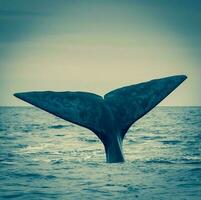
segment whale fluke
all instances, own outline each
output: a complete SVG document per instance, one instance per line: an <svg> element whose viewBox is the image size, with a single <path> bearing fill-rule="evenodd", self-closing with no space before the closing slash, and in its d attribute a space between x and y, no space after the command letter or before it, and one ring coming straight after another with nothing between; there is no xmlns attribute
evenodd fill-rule
<svg viewBox="0 0 201 200"><path fill-rule="evenodd" d="M89 129L97 135L104 145L106 154L106 160L111 163L124 161L122 146L123 139L130 126L152 109L166 97L187 78L185 75L178 75L154 80L120 88L112 91L104 95L104 98L95 94L87 92L72 92L68 91L64 92L55 92L49 91L16 93L13 95L29 103L46 111L63 119Z"/></svg>

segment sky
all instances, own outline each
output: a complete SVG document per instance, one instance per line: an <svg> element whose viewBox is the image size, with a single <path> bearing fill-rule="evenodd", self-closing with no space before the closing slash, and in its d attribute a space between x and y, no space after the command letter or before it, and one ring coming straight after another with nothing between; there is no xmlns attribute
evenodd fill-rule
<svg viewBox="0 0 201 200"><path fill-rule="evenodd" d="M28 104L14 97L12 93L37 90L69 91L87 91L96 93L101 95L119 87L173 75L184 74L189 78L159 105L168 106L201 106L200 88L201 84L201 19L201 0L195 0L82 0L0 0L0 106L24 106Z"/></svg>

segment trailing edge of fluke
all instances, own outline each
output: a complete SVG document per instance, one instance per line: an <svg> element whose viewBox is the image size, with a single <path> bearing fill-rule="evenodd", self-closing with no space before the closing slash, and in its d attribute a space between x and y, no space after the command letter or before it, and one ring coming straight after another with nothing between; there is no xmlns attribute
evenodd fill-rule
<svg viewBox="0 0 201 200"><path fill-rule="evenodd" d="M106 154L106 160L110 163L123 162L124 158L122 148L123 138L132 124L143 116L152 109L182 83L187 77L184 75L178 75L159 79L157 79L133 85L120 88L112 91L104 95L104 97L91 93L85 92L72 92L68 91L64 92L42 91L15 93L14 96L63 119L89 129L95 133L102 142L104 146Z"/></svg>

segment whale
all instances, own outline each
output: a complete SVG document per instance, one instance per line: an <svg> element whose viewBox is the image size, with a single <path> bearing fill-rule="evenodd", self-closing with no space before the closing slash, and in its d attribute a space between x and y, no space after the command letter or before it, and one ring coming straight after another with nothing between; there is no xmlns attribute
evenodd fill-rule
<svg viewBox="0 0 201 200"><path fill-rule="evenodd" d="M14 96L39 108L65 120L88 129L95 133L103 144L105 151L107 163L117 163L125 161L123 151L123 140L129 128L138 120L150 111L181 84L187 77L186 75L175 75L136 84L119 88L111 91L103 96L88 92L76 91L66 91L62 92L48 91L39 91L19 92L14 94Z"/></svg>

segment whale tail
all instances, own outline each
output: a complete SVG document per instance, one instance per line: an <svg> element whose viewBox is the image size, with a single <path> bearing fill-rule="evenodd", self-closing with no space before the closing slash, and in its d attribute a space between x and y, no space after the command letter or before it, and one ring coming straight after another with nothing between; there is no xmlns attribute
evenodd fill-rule
<svg viewBox="0 0 201 200"><path fill-rule="evenodd" d="M124 161L124 158L122 150L122 145L123 139L130 126L152 109L159 103L177 87L187 78L185 75L175 76L152 80L150 81L116 89L104 95L104 98L96 94L85 92L55 92L49 91L16 93L13 95L29 103L46 111L63 119L89 129L97 135L104 145L105 149L107 162L120 162Z"/></svg>
<svg viewBox="0 0 201 200"><path fill-rule="evenodd" d="M122 137L124 137L130 126L136 121L146 114L158 104L166 97L184 81L188 77L184 75L177 75L179 76L174 76L158 79L153 80L129 86L124 87L117 89L105 94L104 98L109 104L112 111L115 115L118 121L118 125L121 130Z"/></svg>

